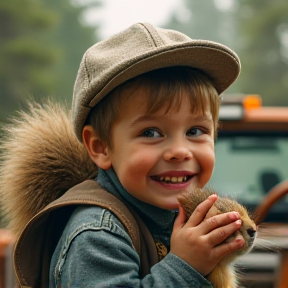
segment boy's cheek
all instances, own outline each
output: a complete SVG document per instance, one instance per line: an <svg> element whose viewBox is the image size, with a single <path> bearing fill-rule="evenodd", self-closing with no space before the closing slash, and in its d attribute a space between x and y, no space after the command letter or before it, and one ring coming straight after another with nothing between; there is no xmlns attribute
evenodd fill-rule
<svg viewBox="0 0 288 288"><path fill-rule="evenodd" d="M127 167L133 173L141 172L141 171L149 169L149 170L159 161L159 157L156 156L153 152L148 149L143 148L139 148L138 152L136 153L132 153L126 158L128 158Z"/></svg>
<svg viewBox="0 0 288 288"><path fill-rule="evenodd" d="M153 166L153 164L151 163L149 155L146 153L142 153L142 154L141 158L140 155L136 156L132 155L126 155L126 157L124 157L121 165L115 169L117 174L118 178L123 179L123 180L128 178L129 179L134 182L134 180L139 179L137 180L138 182L140 178L146 178L150 171Z"/></svg>

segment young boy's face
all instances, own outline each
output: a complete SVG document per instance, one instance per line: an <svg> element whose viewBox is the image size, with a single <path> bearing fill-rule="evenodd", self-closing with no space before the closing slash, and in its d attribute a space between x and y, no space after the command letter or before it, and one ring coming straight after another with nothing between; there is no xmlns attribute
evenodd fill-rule
<svg viewBox="0 0 288 288"><path fill-rule="evenodd" d="M200 114L196 115L191 113L190 104L188 97L184 97L179 110L173 109L167 113L165 107L154 113L147 115L146 103L147 93L144 88L138 88L123 102L119 117L112 127L111 134L113 148L107 152L111 163L121 183L130 194L142 201L164 209L176 209L179 205L177 199L183 191L193 187L203 187L208 181L212 174L215 160L214 153L214 132L212 116L208 107L205 115Z"/></svg>

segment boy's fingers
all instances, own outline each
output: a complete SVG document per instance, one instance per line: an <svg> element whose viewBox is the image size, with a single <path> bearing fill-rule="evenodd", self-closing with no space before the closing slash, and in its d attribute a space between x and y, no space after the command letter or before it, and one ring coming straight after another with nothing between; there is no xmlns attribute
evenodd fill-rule
<svg viewBox="0 0 288 288"><path fill-rule="evenodd" d="M187 223L189 226L193 226L194 227L198 225L202 222L209 210L213 205L216 201L218 197L216 194L212 194L204 201L198 205L188 220Z"/></svg>
<svg viewBox="0 0 288 288"><path fill-rule="evenodd" d="M177 218L175 219L173 231L175 230L176 231L182 228L186 221L186 218L183 207L181 206L179 206L179 212Z"/></svg>
<svg viewBox="0 0 288 288"><path fill-rule="evenodd" d="M215 246L220 244L221 243L231 235L235 232L241 228L242 222L241 220L236 220L236 221L225 226L222 226L211 231L208 236L209 238L208 240L211 246Z"/></svg>
<svg viewBox="0 0 288 288"><path fill-rule="evenodd" d="M201 231L203 234L207 234L213 230L219 227L225 226L240 219L240 216L238 212L232 211L233 212L228 212L223 214L219 214L215 216L205 219L205 225L203 225L202 224Z"/></svg>
<svg viewBox="0 0 288 288"><path fill-rule="evenodd" d="M244 239L241 235L239 235L235 237L235 238L232 242L220 244L214 248L214 255L215 259L223 258L223 257L232 252L239 249L245 244L245 240Z"/></svg>

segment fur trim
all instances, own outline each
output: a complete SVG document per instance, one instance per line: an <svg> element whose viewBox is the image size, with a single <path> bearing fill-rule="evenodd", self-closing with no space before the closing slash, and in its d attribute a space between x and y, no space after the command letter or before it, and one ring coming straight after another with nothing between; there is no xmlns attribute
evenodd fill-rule
<svg viewBox="0 0 288 288"><path fill-rule="evenodd" d="M44 106L33 102L28 104L29 109L28 112L20 112L18 117L13 120L12 123L4 127L4 136L1 141L0 147L1 151L0 182L0 197L4 215L8 221L8 227L17 235L21 232L24 227L33 216L47 205L58 198L70 188L79 183L85 180L94 178L97 174L97 168L90 158L83 144L78 141L73 130L70 113L68 109L62 105L53 103L49 101Z"/></svg>

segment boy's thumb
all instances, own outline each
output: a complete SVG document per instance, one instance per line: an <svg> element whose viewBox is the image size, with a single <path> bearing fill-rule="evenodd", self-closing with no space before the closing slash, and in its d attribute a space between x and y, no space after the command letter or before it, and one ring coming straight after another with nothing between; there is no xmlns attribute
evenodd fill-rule
<svg viewBox="0 0 288 288"><path fill-rule="evenodd" d="M179 212L177 218L175 220L174 225L174 229L172 230L174 230L177 229L175 230L181 229L186 222L186 216L184 210L182 206L179 206Z"/></svg>

